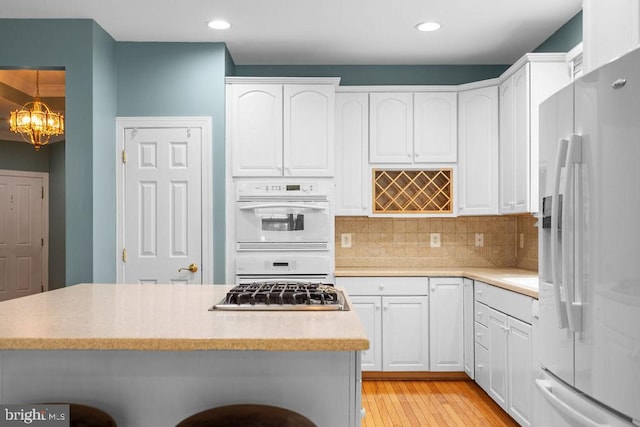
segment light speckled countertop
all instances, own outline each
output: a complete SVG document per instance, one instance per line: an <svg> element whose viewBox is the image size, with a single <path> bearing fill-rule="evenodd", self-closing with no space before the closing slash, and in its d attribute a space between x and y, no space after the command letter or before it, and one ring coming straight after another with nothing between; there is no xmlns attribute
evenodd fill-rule
<svg viewBox="0 0 640 427"><path fill-rule="evenodd" d="M420 276L447 277L465 277L483 282L532 297L538 299L538 273L535 271L513 268L491 268L469 267L434 268L400 268L396 269L387 267L341 267L336 269L335 276L339 277L395 276L401 277Z"/></svg>
<svg viewBox="0 0 640 427"><path fill-rule="evenodd" d="M362 325L355 311L308 311L304 312L280 311L265 312L261 311L207 311L210 307L221 300L230 286L212 285L142 285L80 284L61 289L7 301L0 302L0 349L45 349L131 350L183 351L202 350L325 351L352 351L368 349L369 343Z"/></svg>

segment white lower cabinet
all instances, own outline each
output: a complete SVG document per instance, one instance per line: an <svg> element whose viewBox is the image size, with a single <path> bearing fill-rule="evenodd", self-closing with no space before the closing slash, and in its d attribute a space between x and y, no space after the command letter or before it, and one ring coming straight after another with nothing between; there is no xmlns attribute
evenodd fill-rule
<svg viewBox="0 0 640 427"><path fill-rule="evenodd" d="M429 277L430 299L429 303L430 371L460 372L464 370L463 312L463 278L443 278Z"/></svg>
<svg viewBox="0 0 640 427"><path fill-rule="evenodd" d="M531 338L531 310L533 302L532 298L476 281L475 286L475 303L474 307L475 329L474 339L475 345L475 381L507 412L522 426L531 426L533 401L533 369L532 358L533 350Z"/></svg>
<svg viewBox="0 0 640 427"><path fill-rule="evenodd" d="M464 372L473 380L475 376L475 371L474 367L475 363L474 338L474 316L473 312L474 308L473 289L473 280L465 278L463 280L463 334L464 356Z"/></svg>
<svg viewBox="0 0 640 427"><path fill-rule="evenodd" d="M345 289L349 295L353 310L357 310L370 342L370 348L361 354L362 371L429 371L429 316L428 279L417 277L337 277L336 286Z"/></svg>

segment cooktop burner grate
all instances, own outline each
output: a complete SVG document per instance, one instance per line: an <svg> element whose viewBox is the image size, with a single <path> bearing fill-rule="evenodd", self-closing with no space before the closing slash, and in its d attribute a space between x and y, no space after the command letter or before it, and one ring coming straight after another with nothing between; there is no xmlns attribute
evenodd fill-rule
<svg viewBox="0 0 640 427"><path fill-rule="evenodd" d="M237 285L229 291L223 300L212 308L216 309L277 310L347 310L343 295L331 285L318 283L310 283L284 282L259 282Z"/></svg>

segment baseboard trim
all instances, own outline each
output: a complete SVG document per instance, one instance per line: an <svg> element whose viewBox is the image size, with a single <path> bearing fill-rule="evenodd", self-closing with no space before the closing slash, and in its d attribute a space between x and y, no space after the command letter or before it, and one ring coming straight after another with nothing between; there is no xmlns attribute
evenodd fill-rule
<svg viewBox="0 0 640 427"><path fill-rule="evenodd" d="M402 372L367 371L362 373L362 379L365 380L466 380L473 381L465 372L424 372L420 371Z"/></svg>

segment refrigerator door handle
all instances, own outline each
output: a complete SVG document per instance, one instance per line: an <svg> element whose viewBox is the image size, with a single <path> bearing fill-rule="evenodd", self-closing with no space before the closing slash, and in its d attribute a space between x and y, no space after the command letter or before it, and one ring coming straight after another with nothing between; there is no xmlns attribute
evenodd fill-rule
<svg viewBox="0 0 640 427"><path fill-rule="evenodd" d="M581 331L582 310L580 304L575 303L576 290L575 265L575 247L574 243L575 231L573 226L573 222L579 213L575 212L575 203L572 202L574 186L575 165L582 162L582 141L579 135L572 134L569 139L566 157L566 164L564 188L564 204L562 212L562 228L563 232L562 249L562 263L563 281L565 293L565 304L569 330L571 332L577 332Z"/></svg>
<svg viewBox="0 0 640 427"><path fill-rule="evenodd" d="M560 253L559 246L558 235L560 204L560 192L561 170L565 165L569 140L567 139L559 139L558 144L556 157L556 161L553 171L553 189L551 207L551 262L552 278L554 294L554 303L556 310L560 329L566 329L568 325L566 306L563 301L560 292L561 277L558 262Z"/></svg>
<svg viewBox="0 0 640 427"><path fill-rule="evenodd" d="M537 379L535 381L537 387L545 399L557 410L566 417L582 426L589 427L607 427L609 424L602 424L595 421L583 414L582 412L588 412L579 408L575 408L570 406L553 393L553 384L549 380Z"/></svg>

